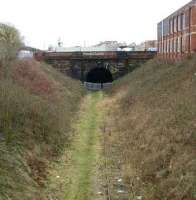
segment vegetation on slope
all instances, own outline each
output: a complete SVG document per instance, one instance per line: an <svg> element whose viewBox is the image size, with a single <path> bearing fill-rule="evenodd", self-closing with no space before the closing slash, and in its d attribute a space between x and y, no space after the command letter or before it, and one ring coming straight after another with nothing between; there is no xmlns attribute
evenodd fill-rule
<svg viewBox="0 0 196 200"><path fill-rule="evenodd" d="M120 165L125 180L128 186L130 195L130 199L161 200L167 199L178 200L192 200L196 198L196 103L196 67L196 57L177 64L165 63L157 59L151 61L136 70L121 80L116 82L112 90L108 91L108 96L103 105L107 108L106 121L105 125L107 134L106 141L108 148L113 153L109 156L118 155L119 161L113 159L112 165Z"/></svg>
<svg viewBox="0 0 196 200"><path fill-rule="evenodd" d="M42 200L49 199L51 191L47 191L47 179L49 176L49 167L65 150L68 145L72 131L70 125L74 114L77 110L82 93L79 83L57 72L51 67L33 60L15 60L14 56L3 57L3 51L0 51L1 56L0 75L0 200L15 200L38 199ZM0 36L0 45L4 45L9 50L6 46L15 43L11 40L7 40L5 43L1 43L3 40L1 34ZM18 48L16 48L15 53L11 54L16 56ZM18 36L14 40L18 44ZM0 26L0 33L4 33ZM11 31L16 29L10 27ZM1 73L5 71L7 73Z"/></svg>

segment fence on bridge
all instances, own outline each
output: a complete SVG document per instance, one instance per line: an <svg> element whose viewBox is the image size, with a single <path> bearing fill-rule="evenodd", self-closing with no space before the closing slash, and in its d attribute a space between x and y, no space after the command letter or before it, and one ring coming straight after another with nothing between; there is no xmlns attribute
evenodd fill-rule
<svg viewBox="0 0 196 200"><path fill-rule="evenodd" d="M83 83L85 88L92 91L95 91L108 88L113 84L111 83L97 83L85 82Z"/></svg>

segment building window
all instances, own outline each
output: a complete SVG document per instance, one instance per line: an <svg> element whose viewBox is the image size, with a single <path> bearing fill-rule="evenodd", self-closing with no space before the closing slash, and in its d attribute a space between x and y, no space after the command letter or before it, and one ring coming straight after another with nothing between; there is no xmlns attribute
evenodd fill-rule
<svg viewBox="0 0 196 200"><path fill-rule="evenodd" d="M191 21L192 17L192 8L189 8L189 27L190 27L192 23L192 19Z"/></svg>
<svg viewBox="0 0 196 200"><path fill-rule="evenodd" d="M171 48L170 43L170 39L169 41L168 50L169 54L171 50L169 49Z"/></svg>
<svg viewBox="0 0 196 200"><path fill-rule="evenodd" d="M170 34L174 33L173 32L173 21L174 20L170 19Z"/></svg>
<svg viewBox="0 0 196 200"><path fill-rule="evenodd" d="M177 30L177 19L178 18L174 17L174 25L173 23L174 27L174 32L178 31Z"/></svg>
<svg viewBox="0 0 196 200"><path fill-rule="evenodd" d="M180 50L181 46L180 42L181 40L179 36L178 39L178 50L177 50L179 54L181 52L181 48Z"/></svg>
<svg viewBox="0 0 196 200"><path fill-rule="evenodd" d="M178 38L176 38L176 49L175 50L177 54L178 51Z"/></svg>
<svg viewBox="0 0 196 200"><path fill-rule="evenodd" d="M186 40L186 36L184 35L182 38L182 53L185 52L185 47L186 49L185 44Z"/></svg>
<svg viewBox="0 0 196 200"><path fill-rule="evenodd" d="M164 44L165 47L164 51L166 54L167 50L167 40L164 41L165 45Z"/></svg>
<svg viewBox="0 0 196 200"><path fill-rule="evenodd" d="M180 17L181 27L180 25L181 32L183 29L183 14L181 14Z"/></svg>
<svg viewBox="0 0 196 200"><path fill-rule="evenodd" d="M182 15L182 29L183 31L186 27L186 23L185 19L186 19L184 12Z"/></svg>
<svg viewBox="0 0 196 200"><path fill-rule="evenodd" d="M170 45L170 52L173 52L173 40L171 40Z"/></svg>
<svg viewBox="0 0 196 200"><path fill-rule="evenodd" d="M191 52L191 36L190 34L188 39L189 45L189 52Z"/></svg>
<svg viewBox="0 0 196 200"><path fill-rule="evenodd" d="M159 42L159 51L161 54L161 42Z"/></svg>
<svg viewBox="0 0 196 200"><path fill-rule="evenodd" d="M163 42L163 53L165 53L165 39Z"/></svg>
<svg viewBox="0 0 196 200"><path fill-rule="evenodd" d="M162 40L159 44L160 53L162 53Z"/></svg>
<svg viewBox="0 0 196 200"><path fill-rule="evenodd" d="M183 42L182 37L180 37L180 52L182 53L183 52L182 47L182 40Z"/></svg>
<svg viewBox="0 0 196 200"><path fill-rule="evenodd" d="M181 15L179 15L178 18L178 30L176 31L181 31Z"/></svg>

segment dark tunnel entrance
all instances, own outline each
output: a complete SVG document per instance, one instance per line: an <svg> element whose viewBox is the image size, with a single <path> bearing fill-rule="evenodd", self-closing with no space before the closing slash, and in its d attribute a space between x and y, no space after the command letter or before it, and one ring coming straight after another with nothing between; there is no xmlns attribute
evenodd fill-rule
<svg viewBox="0 0 196 200"><path fill-rule="evenodd" d="M111 83L113 80L112 74L111 74L110 70L103 67L99 67L95 68L89 71L86 78L86 82L97 83Z"/></svg>

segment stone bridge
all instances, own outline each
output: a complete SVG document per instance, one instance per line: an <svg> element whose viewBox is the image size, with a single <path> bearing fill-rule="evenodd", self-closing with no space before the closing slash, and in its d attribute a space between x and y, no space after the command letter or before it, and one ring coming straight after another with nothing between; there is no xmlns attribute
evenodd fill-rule
<svg viewBox="0 0 196 200"><path fill-rule="evenodd" d="M37 60L42 60L50 64L55 68L64 73L65 73L74 78L80 79L82 82L86 82L105 83L110 82L119 77L122 76L136 68L136 67L150 59L154 58L156 56L156 52L146 51L128 51L130 52L124 51L105 51L103 52L36 52L34 55Z"/></svg>

